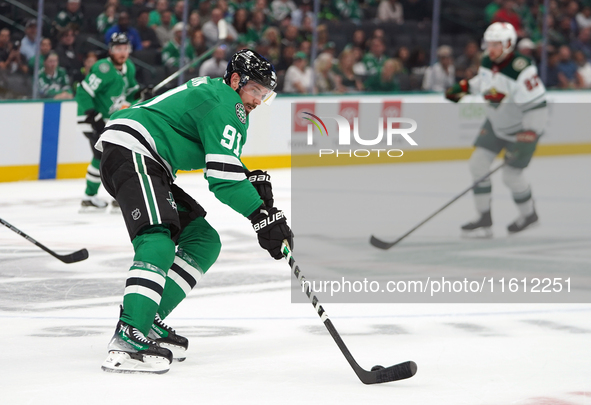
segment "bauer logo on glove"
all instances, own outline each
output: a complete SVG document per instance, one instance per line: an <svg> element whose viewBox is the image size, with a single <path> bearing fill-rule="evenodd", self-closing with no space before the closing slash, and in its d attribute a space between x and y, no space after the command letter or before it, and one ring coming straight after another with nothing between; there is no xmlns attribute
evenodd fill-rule
<svg viewBox="0 0 591 405"><path fill-rule="evenodd" d="M273 214L269 216L254 224L253 225L253 229L257 232L264 228L281 219L285 217L282 211L277 211Z"/></svg>

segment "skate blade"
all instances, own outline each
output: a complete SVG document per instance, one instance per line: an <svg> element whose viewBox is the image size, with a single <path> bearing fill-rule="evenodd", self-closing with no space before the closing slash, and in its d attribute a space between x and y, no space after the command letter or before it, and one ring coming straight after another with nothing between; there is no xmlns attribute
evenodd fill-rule
<svg viewBox="0 0 591 405"><path fill-rule="evenodd" d="M462 238L471 239L489 239L493 237L493 235L492 228L488 227L484 227L473 230L462 230L461 236Z"/></svg>
<svg viewBox="0 0 591 405"><path fill-rule="evenodd" d="M135 374L139 373L156 374L163 374L169 371L170 367L167 359L162 357L154 356L142 356L144 361L133 359L127 352L111 351L101 367L102 371L117 373L131 373Z"/></svg>
<svg viewBox="0 0 591 405"><path fill-rule="evenodd" d="M182 347L165 343L159 342L159 346L163 348L169 349L172 352L173 356L173 361L178 362L182 362L186 360L186 350Z"/></svg>

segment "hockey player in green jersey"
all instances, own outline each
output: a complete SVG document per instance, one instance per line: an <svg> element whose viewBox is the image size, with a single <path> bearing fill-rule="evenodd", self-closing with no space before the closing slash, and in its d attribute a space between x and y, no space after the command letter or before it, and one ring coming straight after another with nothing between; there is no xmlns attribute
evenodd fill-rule
<svg viewBox="0 0 591 405"><path fill-rule="evenodd" d="M528 166L540 137L543 133L547 122L546 93L544 85L538 76L537 68L530 59L514 51L518 36L513 26L508 23L497 22L488 27L484 34L487 51L483 57L477 75L469 81L463 80L446 91L446 98L456 102L466 93L481 94L487 103L487 118L475 143L475 148L469 163L472 176L476 180L487 174L495 157L504 149L506 165L502 168L503 182L511 191L519 212L518 218L507 227L509 233L520 232L538 221L530 186L522 171ZM484 236L491 236L492 219L491 214L491 181L488 179L479 183L473 190L476 208L479 215L477 219L462 226L464 233L484 233Z"/></svg>
<svg viewBox="0 0 591 405"><path fill-rule="evenodd" d="M139 87L135 78L136 69L133 63L128 59L131 49L129 40L125 33L114 33L109 44L109 57L97 61L91 68L88 75L80 84L76 93L78 130L89 139L93 157L87 169L85 195L82 200L80 212L88 212L105 211L108 204L96 196L101 183L100 178L100 165L101 153L94 147L105 125L106 120L115 112L130 105L135 99ZM116 201L113 208L117 208Z"/></svg>
<svg viewBox="0 0 591 405"><path fill-rule="evenodd" d="M241 50L232 56L223 78L199 77L156 97L114 114L96 145L103 153L101 164L101 177L105 188L119 203L135 252L134 261L128 274L120 318L108 349L109 354L102 367L104 371L163 373L168 371L172 359L184 360L189 341L162 322L186 296L217 259L221 246L219 235L205 219L206 212L195 200L174 184L177 171L203 169L210 189L218 199L251 221L261 246L275 259L282 259L281 246L285 238L292 245L292 233L282 212L273 206L273 198L269 176L260 170L248 173L241 161L242 149L246 141L250 112L263 102L268 102L275 96L276 72L269 62L251 50Z"/></svg>

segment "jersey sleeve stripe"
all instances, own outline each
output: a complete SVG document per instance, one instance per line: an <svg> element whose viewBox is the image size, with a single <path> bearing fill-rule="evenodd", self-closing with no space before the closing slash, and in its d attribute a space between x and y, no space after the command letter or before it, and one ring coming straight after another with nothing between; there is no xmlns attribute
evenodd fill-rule
<svg viewBox="0 0 591 405"><path fill-rule="evenodd" d="M82 80L81 85L86 92L93 98L95 98L95 93L85 81L83 81Z"/></svg>
<svg viewBox="0 0 591 405"><path fill-rule="evenodd" d="M240 160L236 157L228 155L220 154L206 154L205 159L206 163L213 162L225 163L235 165L242 167L242 164Z"/></svg>
<svg viewBox="0 0 591 405"><path fill-rule="evenodd" d="M210 162L206 163L206 165L207 170L211 169L228 172L239 173L244 173L244 169L243 167L225 163L214 162Z"/></svg>
<svg viewBox="0 0 591 405"><path fill-rule="evenodd" d="M241 181L246 179L246 177L244 173L240 173L224 171L221 171L213 169L207 169L206 174L208 178L215 178L224 180L228 180Z"/></svg>

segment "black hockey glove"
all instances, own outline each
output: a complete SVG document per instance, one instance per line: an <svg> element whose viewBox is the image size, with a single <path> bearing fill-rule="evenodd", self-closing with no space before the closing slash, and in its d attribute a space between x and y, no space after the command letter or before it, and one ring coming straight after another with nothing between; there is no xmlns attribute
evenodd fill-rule
<svg viewBox="0 0 591 405"><path fill-rule="evenodd" d="M272 257L277 260L284 258L281 250L283 240L286 239L293 250L293 234L287 223L286 218L283 212L274 207L268 209L262 206L249 216L254 229L257 233L259 243L262 248L267 250Z"/></svg>
<svg viewBox="0 0 591 405"><path fill-rule="evenodd" d="M270 175L268 175L266 171L258 170L250 171L246 170L246 175L248 179L255 188L267 208L273 207L274 202L271 182L270 181Z"/></svg>
<svg viewBox="0 0 591 405"><path fill-rule="evenodd" d="M138 92L138 98L141 102L145 101L154 97L154 91L153 93L154 85L148 85L146 86L141 88Z"/></svg>
<svg viewBox="0 0 591 405"><path fill-rule="evenodd" d="M86 118L85 118L84 122L90 124L96 134L101 134L105 126L105 121L102 116L102 114L93 109L88 109L90 110L85 111Z"/></svg>

